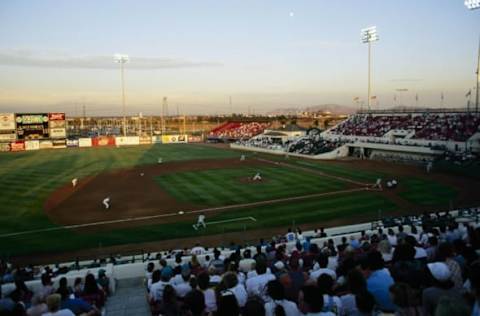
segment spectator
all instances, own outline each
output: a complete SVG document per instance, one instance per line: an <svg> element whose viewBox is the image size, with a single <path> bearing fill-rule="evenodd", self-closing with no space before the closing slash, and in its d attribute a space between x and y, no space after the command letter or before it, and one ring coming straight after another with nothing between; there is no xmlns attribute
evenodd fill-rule
<svg viewBox="0 0 480 316"><path fill-rule="evenodd" d="M282 285L278 280L273 280L268 282L267 287L267 294L271 299L265 305L266 316L276 316L280 315L291 316L295 316L299 315L299 311L296 304L286 299L284 287Z"/></svg>
<svg viewBox="0 0 480 316"><path fill-rule="evenodd" d="M423 313L420 303L420 299L415 297L414 292L407 283L396 283L390 287L390 295L391 293L393 303L397 306L395 313L396 316L401 316L416 315L421 316Z"/></svg>
<svg viewBox="0 0 480 316"><path fill-rule="evenodd" d="M203 316L205 308L205 298L203 294L203 293L196 289L193 289L192 291L187 294L184 301L186 311L187 310L193 316Z"/></svg>
<svg viewBox="0 0 480 316"><path fill-rule="evenodd" d="M93 274L89 273L85 279L85 285L82 293L81 298L88 303L100 309L104 306L105 300L105 295L102 289L100 289L96 282L95 278Z"/></svg>
<svg viewBox="0 0 480 316"><path fill-rule="evenodd" d="M218 305L217 312L214 314L217 316L239 316L240 314L240 309L237 301L234 294L230 291L229 290L225 290L225 291L220 292L218 298Z"/></svg>
<svg viewBox="0 0 480 316"><path fill-rule="evenodd" d="M47 306L45 298L38 295L34 295L32 298L32 305L31 307L27 309L26 314L29 316L40 316L48 312L48 306ZM0 311L2 310L0 307Z"/></svg>
<svg viewBox="0 0 480 316"><path fill-rule="evenodd" d="M160 315L167 316L175 316L180 314L180 306L176 299L177 295L174 288L170 284L166 285L163 292L163 296L161 302L158 307L158 311Z"/></svg>
<svg viewBox="0 0 480 316"><path fill-rule="evenodd" d="M198 283L198 287L203 294L204 295L205 309L207 313L211 312L215 312L217 310L217 306L216 297L214 290L210 287L210 277L208 273L207 272L203 272L199 274L197 279Z"/></svg>
<svg viewBox="0 0 480 316"><path fill-rule="evenodd" d="M384 263L381 253L374 251L369 253L367 259L367 265L368 269L365 273L368 275L367 280L367 288L369 292L373 295L377 304L382 311L387 312L393 312L395 308L389 294L389 288L394 282L391 276L389 271L384 267Z"/></svg>
<svg viewBox="0 0 480 316"><path fill-rule="evenodd" d="M356 295L361 293L367 291L367 286L366 281L364 277L361 272L356 269L352 269L347 276L347 293L346 293L340 297L342 308L344 315L351 315L357 313L358 311L355 300Z"/></svg>
<svg viewBox="0 0 480 316"><path fill-rule="evenodd" d="M268 299L264 290L266 288L266 284L271 280L275 279L275 276L271 274L266 274L267 270L266 263L262 260L258 260L256 263L255 270L257 275L251 278L247 279L246 284L246 289L249 296L258 296L264 300Z"/></svg>
<svg viewBox="0 0 480 316"><path fill-rule="evenodd" d="M61 295L59 294L52 294L47 297L47 301L48 311L47 313L43 314L43 316L76 316L68 309L60 309L61 305Z"/></svg>
<svg viewBox="0 0 480 316"><path fill-rule="evenodd" d="M343 314L342 305L340 298L334 294L334 289L333 289L335 282L331 276L327 274L323 274L318 277L317 286L321 293L322 293L323 297L324 306L322 310L324 312L332 312L337 315L339 314Z"/></svg>
<svg viewBox="0 0 480 316"><path fill-rule="evenodd" d="M323 296L318 288L312 285L306 285L300 290L298 299L299 303L299 308L302 313L307 316L336 316L331 312L322 312L323 306Z"/></svg>
<svg viewBox="0 0 480 316"><path fill-rule="evenodd" d="M243 311L242 316L266 316L265 311L264 304L258 299L249 299L246 303L244 308Z"/></svg>
<svg viewBox="0 0 480 316"><path fill-rule="evenodd" d="M228 272L224 274L222 281L217 288L218 292L225 291L227 290L231 292L235 295L239 307L244 307L247 301L248 296L244 286L238 282L238 278L236 274L232 272ZM218 298L218 293L217 296Z"/></svg>

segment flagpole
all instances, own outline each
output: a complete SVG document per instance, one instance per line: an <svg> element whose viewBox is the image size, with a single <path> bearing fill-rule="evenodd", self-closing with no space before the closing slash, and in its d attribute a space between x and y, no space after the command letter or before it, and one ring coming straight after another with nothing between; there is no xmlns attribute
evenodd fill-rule
<svg viewBox="0 0 480 316"><path fill-rule="evenodd" d="M479 38L478 56L477 59L477 69L476 73L477 75L476 90L475 109L475 110L477 114L479 110L479 91L480 73L480 36Z"/></svg>

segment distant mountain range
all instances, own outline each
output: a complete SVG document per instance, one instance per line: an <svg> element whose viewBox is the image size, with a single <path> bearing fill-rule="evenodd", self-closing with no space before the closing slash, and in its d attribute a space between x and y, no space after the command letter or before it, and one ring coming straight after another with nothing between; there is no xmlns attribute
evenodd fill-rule
<svg viewBox="0 0 480 316"><path fill-rule="evenodd" d="M335 104L326 104L322 105L318 105L310 106L302 108L303 107L295 108L282 108L276 109L268 113L274 115L291 115L296 114L300 112L323 112L327 111L333 114L352 114L356 112L355 108L348 106L341 105Z"/></svg>

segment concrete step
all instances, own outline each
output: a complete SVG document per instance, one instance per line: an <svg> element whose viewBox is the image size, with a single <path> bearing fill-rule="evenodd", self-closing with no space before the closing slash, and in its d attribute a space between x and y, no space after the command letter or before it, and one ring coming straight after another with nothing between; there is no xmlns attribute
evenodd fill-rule
<svg viewBox="0 0 480 316"><path fill-rule="evenodd" d="M108 298L105 308L105 316L150 316L151 314L146 298L146 290L143 283L143 278L132 278L134 279L119 280L117 283L117 288L115 294Z"/></svg>

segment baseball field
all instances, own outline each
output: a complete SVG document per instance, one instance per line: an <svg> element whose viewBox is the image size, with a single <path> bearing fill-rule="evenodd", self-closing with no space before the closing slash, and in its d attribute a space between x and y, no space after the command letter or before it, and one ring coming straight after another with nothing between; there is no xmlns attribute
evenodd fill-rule
<svg viewBox="0 0 480 316"><path fill-rule="evenodd" d="M35 261L35 255L42 256L100 249L107 255L122 244L124 249L144 249L147 242L150 248L153 242L165 241L162 246L178 247L183 241L206 240L227 243L230 239L243 242L254 242L257 237L268 237L291 226L310 228L372 221L380 216L420 213L424 211L464 206L479 206L480 198L476 192L480 182L479 172L467 173L442 167L427 175L424 168L369 161L350 161L324 162L244 153L217 146L198 144L171 144L130 147L103 147L79 149L64 149L0 154L0 252L3 257L29 256ZM396 179L400 185L394 189L374 190L370 186L380 177L385 181ZM207 227L196 230L192 227L200 213L205 215ZM102 199L110 197L111 207L107 210L103 207ZM256 173L261 173L261 181L251 180ZM73 187L71 181L78 177L78 185ZM245 161L240 160L241 153L246 155ZM161 156L163 163L156 163Z"/></svg>

